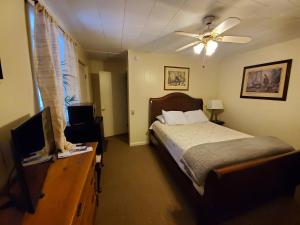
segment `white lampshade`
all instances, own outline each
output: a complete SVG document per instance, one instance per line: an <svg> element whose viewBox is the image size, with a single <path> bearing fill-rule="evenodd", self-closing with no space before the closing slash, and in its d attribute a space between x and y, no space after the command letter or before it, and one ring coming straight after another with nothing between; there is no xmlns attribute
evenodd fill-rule
<svg viewBox="0 0 300 225"><path fill-rule="evenodd" d="M209 100L207 105L207 109L224 109L224 107L222 101L223 100L219 100L215 99L217 100Z"/></svg>
<svg viewBox="0 0 300 225"><path fill-rule="evenodd" d="M205 45L202 43L199 44L193 47L194 53L199 55L199 53L200 55Z"/></svg>
<svg viewBox="0 0 300 225"><path fill-rule="evenodd" d="M218 43L212 40L210 40L207 42L206 49L206 55L209 56L213 55L218 46Z"/></svg>

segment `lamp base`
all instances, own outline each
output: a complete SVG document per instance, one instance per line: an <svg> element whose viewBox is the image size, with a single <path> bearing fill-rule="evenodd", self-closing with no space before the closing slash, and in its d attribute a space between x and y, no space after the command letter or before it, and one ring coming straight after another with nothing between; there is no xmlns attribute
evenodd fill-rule
<svg viewBox="0 0 300 225"><path fill-rule="evenodd" d="M210 121L218 121L217 116L218 114L216 110L212 109ZM214 118L216 119L213 119Z"/></svg>

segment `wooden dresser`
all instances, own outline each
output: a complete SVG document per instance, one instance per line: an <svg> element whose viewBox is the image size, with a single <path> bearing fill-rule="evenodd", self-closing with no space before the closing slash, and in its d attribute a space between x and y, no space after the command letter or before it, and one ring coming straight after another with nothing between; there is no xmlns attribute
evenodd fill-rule
<svg viewBox="0 0 300 225"><path fill-rule="evenodd" d="M27 213L23 214L21 219L17 220L15 216L20 216L21 213L14 209L10 209L6 212L2 212L0 216L1 222L7 221L11 225L76 225L93 225L96 207L96 201L97 195L95 187L95 159L97 143L90 143L88 145L93 147L93 152L86 153L63 159L57 160L54 164L50 166L47 177L45 181L43 191L46 195L41 199L39 201L35 213L31 214Z"/></svg>

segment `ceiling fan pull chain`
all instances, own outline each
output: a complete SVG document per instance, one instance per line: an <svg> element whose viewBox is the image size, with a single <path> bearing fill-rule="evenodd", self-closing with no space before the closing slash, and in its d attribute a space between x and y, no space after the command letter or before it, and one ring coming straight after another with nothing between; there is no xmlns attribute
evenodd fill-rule
<svg viewBox="0 0 300 225"><path fill-rule="evenodd" d="M205 54L203 52L202 57L202 68L205 69Z"/></svg>

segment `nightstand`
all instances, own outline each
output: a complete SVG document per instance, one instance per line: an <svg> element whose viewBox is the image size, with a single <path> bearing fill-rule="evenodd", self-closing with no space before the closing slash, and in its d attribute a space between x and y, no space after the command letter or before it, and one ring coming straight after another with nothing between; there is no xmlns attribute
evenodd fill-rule
<svg viewBox="0 0 300 225"><path fill-rule="evenodd" d="M224 125L226 123L224 121L218 120L212 120L210 121L219 125Z"/></svg>

